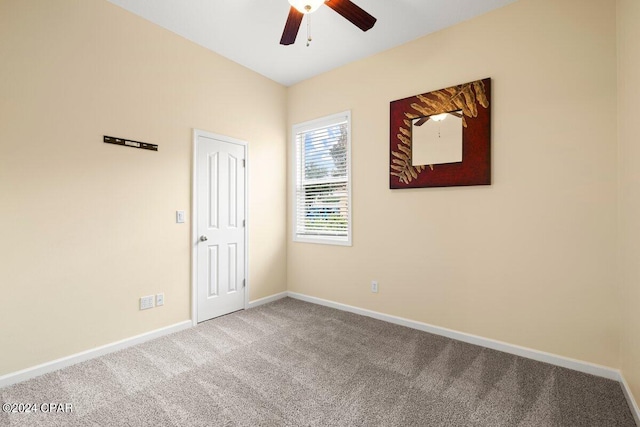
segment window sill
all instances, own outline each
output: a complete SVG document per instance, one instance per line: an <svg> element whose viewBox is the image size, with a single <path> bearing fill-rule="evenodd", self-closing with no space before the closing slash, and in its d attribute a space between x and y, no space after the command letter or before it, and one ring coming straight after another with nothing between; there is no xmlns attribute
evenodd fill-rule
<svg viewBox="0 0 640 427"><path fill-rule="evenodd" d="M297 236L293 238L293 242L298 243L304 243L319 244L341 246L352 246L351 238L346 239L342 238L322 237L313 237L301 236Z"/></svg>

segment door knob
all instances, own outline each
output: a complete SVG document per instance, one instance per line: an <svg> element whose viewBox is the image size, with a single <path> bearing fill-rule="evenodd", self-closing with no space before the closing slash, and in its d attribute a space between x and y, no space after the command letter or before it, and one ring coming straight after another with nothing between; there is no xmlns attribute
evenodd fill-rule
<svg viewBox="0 0 640 427"><path fill-rule="evenodd" d="M199 240L202 242L206 241L209 239L204 235L202 235Z"/></svg>

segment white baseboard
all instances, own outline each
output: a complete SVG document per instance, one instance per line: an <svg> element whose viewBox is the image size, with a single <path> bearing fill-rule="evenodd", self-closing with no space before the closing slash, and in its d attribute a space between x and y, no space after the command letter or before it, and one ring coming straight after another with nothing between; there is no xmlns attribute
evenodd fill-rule
<svg viewBox="0 0 640 427"><path fill-rule="evenodd" d="M619 382L636 423L640 427L640 409L621 371L616 369L583 361L536 350L482 337L424 323L340 303L294 292L287 292L288 296L292 298L366 316L415 329L473 344L538 361L609 379Z"/></svg>
<svg viewBox="0 0 640 427"><path fill-rule="evenodd" d="M15 372L0 376L0 388L4 387L70 366L90 359L110 353L135 345L166 335L192 327L192 322L188 320L122 340L91 349L65 357Z"/></svg>
<svg viewBox="0 0 640 427"><path fill-rule="evenodd" d="M469 343L574 370L620 382L621 386L637 425L640 426L640 410L624 377L619 370L570 358L515 345L424 323L315 297L288 291L280 293L249 302L246 308L254 308L283 298L288 297L365 316ZM4 387L73 365L78 363L192 327L192 320L182 322L92 349L19 371L0 376L0 388Z"/></svg>
<svg viewBox="0 0 640 427"><path fill-rule="evenodd" d="M619 380L623 391L635 420L637 426L640 426L640 409L627 382L624 377L621 372Z"/></svg>
<svg viewBox="0 0 640 427"><path fill-rule="evenodd" d="M248 303L246 308L253 308L284 298L288 296L288 292L284 291L286 292L283 292L266 297L255 300Z"/></svg>
<svg viewBox="0 0 640 427"><path fill-rule="evenodd" d="M110 353L138 344L195 326L192 320L188 320L182 322L112 343L101 346L28 368L0 376L0 388L5 387L20 382L79 363L84 361ZM249 302L246 308L252 308L278 300L287 297L287 291Z"/></svg>
<svg viewBox="0 0 640 427"><path fill-rule="evenodd" d="M528 348L461 332L408 319L381 313L319 298L293 292L288 292L288 296L292 298L329 307L366 316L415 329L473 344L531 359L613 380L619 381L621 377L620 371L616 369Z"/></svg>

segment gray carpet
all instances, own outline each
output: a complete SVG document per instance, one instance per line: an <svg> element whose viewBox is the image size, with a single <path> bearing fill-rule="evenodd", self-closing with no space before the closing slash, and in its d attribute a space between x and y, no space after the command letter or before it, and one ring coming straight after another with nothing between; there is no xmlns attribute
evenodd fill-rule
<svg viewBox="0 0 640 427"><path fill-rule="evenodd" d="M0 390L2 402L40 403L44 402L73 403L73 413L0 414L0 425L111 426L588 426L635 426L620 386L615 382L364 317L287 298L258 308L239 312L203 323L197 327L95 359Z"/></svg>

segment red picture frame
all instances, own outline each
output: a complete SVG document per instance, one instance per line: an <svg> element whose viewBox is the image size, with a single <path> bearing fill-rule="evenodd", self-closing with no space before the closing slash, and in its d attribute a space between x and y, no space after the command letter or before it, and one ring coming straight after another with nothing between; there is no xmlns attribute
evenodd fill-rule
<svg viewBox="0 0 640 427"><path fill-rule="evenodd" d="M486 185L491 185L491 154L490 139L491 117L491 79L487 78L390 102L390 189L436 187ZM462 162L430 165L413 166L411 156L412 136L412 120L461 110L463 123L462 136Z"/></svg>

